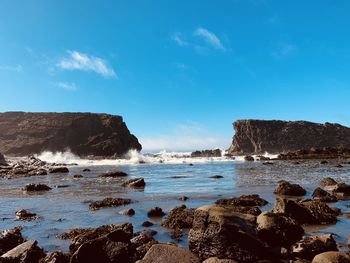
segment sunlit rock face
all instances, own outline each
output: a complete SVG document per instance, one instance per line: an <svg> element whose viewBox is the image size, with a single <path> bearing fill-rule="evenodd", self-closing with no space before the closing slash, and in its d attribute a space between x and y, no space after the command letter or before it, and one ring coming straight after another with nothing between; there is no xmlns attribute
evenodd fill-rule
<svg viewBox="0 0 350 263"><path fill-rule="evenodd" d="M121 116L117 116L106 114L82 113L36 113L14 112L0 113L0 152L6 155L19 156L40 153L44 151L60 152L69 150L73 153L82 157L92 156L107 157L119 157L132 149L141 150L141 145L136 137L130 133Z"/></svg>
<svg viewBox="0 0 350 263"><path fill-rule="evenodd" d="M304 121L291 121L269 120L237 120L233 125L235 132L232 144L229 149L229 153L234 155L251 154L261 154L267 152L273 154L283 153L314 148L322 148L326 147L337 148L346 148L350 149L350 128L337 124L333 124L329 123L321 124Z"/></svg>

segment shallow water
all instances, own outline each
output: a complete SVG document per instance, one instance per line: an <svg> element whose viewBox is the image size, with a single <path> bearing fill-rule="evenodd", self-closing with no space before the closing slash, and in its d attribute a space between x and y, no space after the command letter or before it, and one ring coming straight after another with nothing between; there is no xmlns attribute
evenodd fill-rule
<svg viewBox="0 0 350 263"><path fill-rule="evenodd" d="M23 226L23 234L28 239L36 239L42 247L49 251L58 250L68 251L69 240L60 240L55 236L76 227L95 227L105 224L132 222L135 231L143 230L142 223L147 219L147 210L157 205L167 212L176 206L184 203L188 207L197 207L207 204L213 204L218 198L237 196L243 194L257 193L270 202L263 210L272 209L275 198L273 191L278 181L283 179L303 185L307 189L309 197L322 178L330 176L339 181L350 183L350 165L346 165L342 168L334 167L336 163L321 165L316 161L312 162L304 162L298 165L288 162L276 161L274 165L264 165L259 162L248 162L225 160L206 159L197 162L191 166L187 163L156 163L134 164L103 165L84 163L77 166L70 166L70 174L53 174L9 180L0 178L0 219L0 229L4 229L19 225ZM85 201L101 199L107 197L117 197L130 198L138 202L125 207L109 208L103 208L97 211L90 211ZM340 218L336 225L315 228L307 227L311 232L326 233L336 233L338 241L345 242L350 234L350 219ZM26 183L45 183L54 189L41 194L28 194L20 190ZM22 207L41 216L40 220L26 222L14 220L14 213ZM145 177L146 187L142 190L121 187L122 182L133 177ZM156 224L150 228L159 231L155 238L163 242L172 241L168 230L160 226L161 220L150 219ZM122 170L130 175L125 178L97 178L100 173L114 170ZM127 208L133 208L137 213L131 217L118 214L118 212ZM350 201L336 203L345 213L349 210L346 206ZM176 199L183 194L189 197L189 201L183 202ZM180 243L181 246L187 246L187 238L185 235ZM215 175L223 175L223 179L212 179L207 177ZM82 174L84 178L73 178L73 174ZM91 168L91 172L81 172L86 167ZM61 185L68 186L63 188L53 188Z"/></svg>

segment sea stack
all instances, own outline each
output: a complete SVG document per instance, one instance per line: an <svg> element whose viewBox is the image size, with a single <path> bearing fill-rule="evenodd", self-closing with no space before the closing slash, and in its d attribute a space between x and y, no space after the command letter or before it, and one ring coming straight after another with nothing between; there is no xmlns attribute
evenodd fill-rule
<svg viewBox="0 0 350 263"><path fill-rule="evenodd" d="M0 113L0 152L6 155L15 156L21 156L40 153L44 151L60 152L68 150L81 157L93 156L96 157L121 157L130 150L133 149L140 151L142 147L137 138L131 134L121 116L105 114L83 113L37 113L15 112Z"/></svg>
<svg viewBox="0 0 350 263"><path fill-rule="evenodd" d="M233 125L235 133L232 144L229 149L229 154L235 155L256 154L262 154L266 152L273 154L283 153L315 148L326 148L324 147L350 149L350 128L337 124L328 123L322 124L305 121L292 121L270 120L237 120Z"/></svg>

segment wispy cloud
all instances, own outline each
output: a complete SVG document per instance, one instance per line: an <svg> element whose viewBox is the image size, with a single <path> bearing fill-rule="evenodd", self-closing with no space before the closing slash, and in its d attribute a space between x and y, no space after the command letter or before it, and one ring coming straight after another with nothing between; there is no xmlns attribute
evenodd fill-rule
<svg viewBox="0 0 350 263"><path fill-rule="evenodd" d="M118 77L113 69L113 68L108 65L107 61L101 58L86 54L76 51L67 51L69 56L65 58L61 59L61 61L56 65L60 68L66 70L72 70L91 71L99 74L104 77Z"/></svg>
<svg viewBox="0 0 350 263"><path fill-rule="evenodd" d="M289 57L296 54L297 50L298 50L297 46L289 43L284 43L286 44L282 44L280 48L277 50L273 52L272 51L272 56L279 59Z"/></svg>
<svg viewBox="0 0 350 263"><path fill-rule="evenodd" d="M0 65L0 70L10 71L21 72L23 71L23 66L21 65L10 66L8 65Z"/></svg>
<svg viewBox="0 0 350 263"><path fill-rule="evenodd" d="M211 46L216 49L224 50L226 49L219 38L212 32L205 28L201 27L199 27L194 31L194 35L199 37L203 39L205 42Z"/></svg>
<svg viewBox="0 0 350 263"><path fill-rule="evenodd" d="M217 135L211 133L201 126L197 124L180 124L174 126L171 131L164 135L149 137L140 138L141 144L145 150L183 150L188 151L208 149L219 148L228 148L231 138L227 137L227 138Z"/></svg>
<svg viewBox="0 0 350 263"><path fill-rule="evenodd" d="M189 44L182 35L181 33L174 33L171 38L172 38L173 42L174 41L180 46L185 47L183 46L188 46Z"/></svg>
<svg viewBox="0 0 350 263"><path fill-rule="evenodd" d="M77 86L75 83L59 82L55 82L51 84L58 88L68 91L76 91L78 87Z"/></svg>

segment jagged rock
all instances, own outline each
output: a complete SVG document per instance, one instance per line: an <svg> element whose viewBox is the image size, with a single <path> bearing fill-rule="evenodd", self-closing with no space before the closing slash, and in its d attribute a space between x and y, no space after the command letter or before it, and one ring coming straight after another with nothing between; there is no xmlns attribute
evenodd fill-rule
<svg viewBox="0 0 350 263"><path fill-rule="evenodd" d="M135 215L135 210L133 209L127 209L120 211L119 214L124 215L131 216Z"/></svg>
<svg viewBox="0 0 350 263"><path fill-rule="evenodd" d="M154 224L152 222L148 221L144 221L142 224L142 226L147 227L153 226Z"/></svg>
<svg viewBox="0 0 350 263"><path fill-rule="evenodd" d="M57 152L63 152L69 149L73 153L83 157L93 156L110 157L120 157L132 149L141 150L141 146L136 137L130 133L121 116L115 116L107 114L79 113L36 113L14 112L8 112L4 113L0 113L0 132L1 136L0 145L0 151L4 154L22 156L46 151Z"/></svg>
<svg viewBox="0 0 350 263"><path fill-rule="evenodd" d="M333 238L333 234L326 234L324 235L320 235L303 237L303 239L299 241L292 246L292 254L294 257L301 258L309 260L311 260L317 255L324 252L331 251L338 251L336 242Z"/></svg>
<svg viewBox="0 0 350 263"><path fill-rule="evenodd" d="M348 254L339 252L329 251L330 252L325 252L317 255L313 258L312 263L350 263L350 257Z"/></svg>
<svg viewBox="0 0 350 263"><path fill-rule="evenodd" d="M259 237L263 240L272 245L288 246L301 239L304 233L303 229L297 221L290 217L285 214L268 212L264 212L257 217L257 228Z"/></svg>
<svg viewBox="0 0 350 263"><path fill-rule="evenodd" d="M6 166L7 164L7 163L3 154L1 152L0 155L0 165Z"/></svg>
<svg viewBox="0 0 350 263"><path fill-rule="evenodd" d="M134 237L130 240L132 244L136 247L136 251L135 260L138 260L143 258L147 252L154 244L158 244L158 241L154 239L152 233L151 233L147 231L143 231L136 236Z"/></svg>
<svg viewBox="0 0 350 263"><path fill-rule="evenodd" d="M190 250L198 256L202 260L212 257L231 259L241 262L254 262L262 258L269 258L269 253L264 244L258 239L255 227L255 217L250 215L243 215L235 212L228 206L209 205L196 209L192 228L189 232L188 240Z"/></svg>
<svg viewBox="0 0 350 263"><path fill-rule="evenodd" d="M20 227L15 227L13 228L1 231L0 234L0 255L1 255L12 249L17 246L24 242L24 238L22 236L21 232L22 228Z"/></svg>
<svg viewBox="0 0 350 263"><path fill-rule="evenodd" d="M159 244L154 244L148 251L142 260L138 261L138 263L165 263L163 262L172 263L200 263L199 259L193 254L189 251L182 248L176 247L175 245Z"/></svg>
<svg viewBox="0 0 350 263"><path fill-rule="evenodd" d="M230 259L220 259L216 257L212 257L210 258L209 258L203 261L202 263L236 263L238 262Z"/></svg>
<svg viewBox="0 0 350 263"><path fill-rule="evenodd" d="M191 157L193 158L198 157L221 157L222 155L222 153L220 149L213 149L215 150L210 150L196 151L191 153Z"/></svg>
<svg viewBox="0 0 350 263"><path fill-rule="evenodd" d="M130 234L120 229L118 229L103 236L86 242L81 245L76 251L73 255L71 259L71 263L93 263L97 262L102 263L115 263L113 262L134 263L135 248L130 241Z"/></svg>
<svg viewBox="0 0 350 263"><path fill-rule="evenodd" d="M267 204L269 203L258 195L256 194L252 194L254 195L243 195L241 196L228 199L220 199L216 201L216 204L224 205L241 206L245 207L248 206L255 206L259 207Z"/></svg>
<svg viewBox="0 0 350 263"><path fill-rule="evenodd" d="M306 190L299 185L297 184L292 184L284 180L283 180L279 182L279 184L275 190L274 193L280 195L298 196L302 196L306 194Z"/></svg>
<svg viewBox="0 0 350 263"><path fill-rule="evenodd" d="M337 202L338 200L336 196L329 193L321 188L319 188L319 187L315 189L312 195L313 199L315 200L319 200L323 202Z"/></svg>
<svg viewBox="0 0 350 263"><path fill-rule="evenodd" d="M338 124L333 124L329 123L321 124L304 121L294 121L296 122L273 120L269 121L265 120L239 120L233 123L235 131L232 144L227 153L234 155L255 154L262 154L266 152L274 154L297 151L305 149L331 147L336 148L341 147L350 149L350 128L345 127ZM313 156L323 160L322 152L313 151L309 151L309 154L296 153L296 157L300 156L304 157ZM349 154L350 152L340 151L340 153L330 151L324 151L327 156L337 157L341 154Z"/></svg>
<svg viewBox="0 0 350 263"><path fill-rule="evenodd" d="M148 217L163 217L165 214L161 208L160 207L156 207L151 209L147 212Z"/></svg>
<svg viewBox="0 0 350 263"><path fill-rule="evenodd" d="M15 214L17 220L19 220L30 221L35 220L39 218L36 213L31 213L26 210L26 209L22 209L18 211Z"/></svg>
<svg viewBox="0 0 350 263"><path fill-rule="evenodd" d="M321 202L317 200L309 200L295 201L281 198L277 198L276 201L275 206L272 211L275 213L284 213L288 215L296 220L302 224L332 224L337 222L337 217L338 213L336 212L325 203Z"/></svg>
<svg viewBox="0 0 350 263"><path fill-rule="evenodd" d="M114 172L110 172L104 173L99 175L98 177L106 178L111 177L113 178L118 177L126 177L127 175L127 173L120 171L112 171Z"/></svg>
<svg viewBox="0 0 350 263"><path fill-rule="evenodd" d="M175 208L171 210L168 214L167 218L163 221L162 226L173 229L188 229L192 227L192 226L194 215L195 208L188 208L184 205Z"/></svg>
<svg viewBox="0 0 350 263"><path fill-rule="evenodd" d="M15 262L26 263L34 263L38 262L41 258L45 257L45 254L42 249L37 246L37 241L35 240L29 240L19 245L2 255L1 258L8 258L14 260Z"/></svg>
<svg viewBox="0 0 350 263"><path fill-rule="evenodd" d="M249 155L248 155L244 157L244 160L247 161L255 161L254 157L253 157Z"/></svg>
<svg viewBox="0 0 350 263"><path fill-rule="evenodd" d="M53 252L48 254L47 254L45 258L40 259L39 263L69 263L70 261L70 256L61 252Z"/></svg>
<svg viewBox="0 0 350 263"><path fill-rule="evenodd" d="M323 187L329 186L333 186L337 185L337 182L332 178L329 177L325 178L320 181L320 185Z"/></svg>
<svg viewBox="0 0 350 263"><path fill-rule="evenodd" d="M123 231L123 232L128 234L130 240L132 238L133 232L133 226L129 223L125 223L123 224L119 224L103 225L99 227L95 228L82 229L82 228L73 229L70 231L62 234L58 236L59 238L64 239L71 239L71 243L69 248L72 253L73 253L83 244L87 242L103 236L114 231L119 230Z"/></svg>
<svg viewBox="0 0 350 263"><path fill-rule="evenodd" d="M50 168L49 171L49 173L69 173L69 169L66 167L53 167L55 168Z"/></svg>
<svg viewBox="0 0 350 263"><path fill-rule="evenodd" d="M133 203L136 202L130 199L116 198L111 198L109 197L102 200L94 201L90 203L89 208L91 210L97 210L101 208L108 207L115 207L128 205Z"/></svg>
<svg viewBox="0 0 350 263"><path fill-rule="evenodd" d="M21 190L26 191L47 191L53 189L51 188L45 184L37 184L31 183L33 184L28 184Z"/></svg>
<svg viewBox="0 0 350 263"><path fill-rule="evenodd" d="M131 179L127 181L122 184L123 186L139 188L141 187L145 187L146 183L145 184L144 178L140 177L142 178L137 178Z"/></svg>

